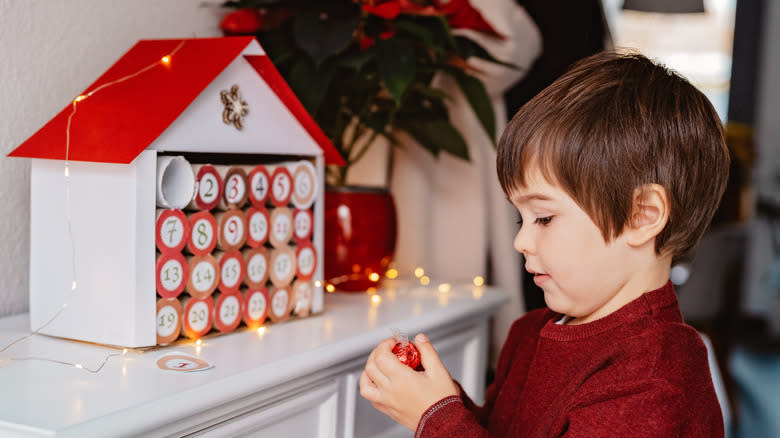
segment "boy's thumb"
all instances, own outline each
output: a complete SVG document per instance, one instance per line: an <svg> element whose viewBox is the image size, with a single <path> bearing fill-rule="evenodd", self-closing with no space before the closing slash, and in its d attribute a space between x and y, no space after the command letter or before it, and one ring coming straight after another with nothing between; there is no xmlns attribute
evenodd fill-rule
<svg viewBox="0 0 780 438"><path fill-rule="evenodd" d="M421 355L421 364L427 372L437 372L444 368L436 350L430 342L426 335L419 333L414 339L414 343Z"/></svg>

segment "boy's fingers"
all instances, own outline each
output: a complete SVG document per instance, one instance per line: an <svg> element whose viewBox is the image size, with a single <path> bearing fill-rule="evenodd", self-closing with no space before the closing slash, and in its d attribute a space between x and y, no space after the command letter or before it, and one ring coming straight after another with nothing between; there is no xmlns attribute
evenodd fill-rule
<svg viewBox="0 0 780 438"><path fill-rule="evenodd" d="M435 349L428 339L426 335L419 333L414 340L415 345L420 352L422 365L427 373L438 373L441 371L447 372L438 355Z"/></svg>
<svg viewBox="0 0 780 438"><path fill-rule="evenodd" d="M372 403L376 403L379 397L380 393L365 371L362 372L359 380L359 384L360 394L367 400L371 401Z"/></svg>
<svg viewBox="0 0 780 438"><path fill-rule="evenodd" d="M380 389L388 387L389 383L389 378L377 367L376 358L375 358L368 361L364 369L364 372L371 381L373 385Z"/></svg>

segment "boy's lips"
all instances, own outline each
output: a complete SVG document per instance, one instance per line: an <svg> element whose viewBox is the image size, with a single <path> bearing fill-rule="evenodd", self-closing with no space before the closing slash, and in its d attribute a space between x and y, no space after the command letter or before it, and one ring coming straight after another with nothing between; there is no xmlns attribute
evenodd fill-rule
<svg viewBox="0 0 780 438"><path fill-rule="evenodd" d="M541 286L541 284L547 281L550 277L548 274L537 272L534 270L527 267L526 266L526 270L534 277L534 282L537 286Z"/></svg>

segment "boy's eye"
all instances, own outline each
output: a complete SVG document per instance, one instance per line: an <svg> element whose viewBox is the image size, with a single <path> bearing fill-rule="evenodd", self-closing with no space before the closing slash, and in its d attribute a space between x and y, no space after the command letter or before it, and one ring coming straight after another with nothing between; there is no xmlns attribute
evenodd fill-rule
<svg viewBox="0 0 780 438"><path fill-rule="evenodd" d="M550 224L551 220L552 220L553 216L549 216L547 217L540 217L535 220L535 223L545 226Z"/></svg>
<svg viewBox="0 0 780 438"><path fill-rule="evenodd" d="M517 224L521 229L523 224L523 219L521 218L517 221Z"/></svg>

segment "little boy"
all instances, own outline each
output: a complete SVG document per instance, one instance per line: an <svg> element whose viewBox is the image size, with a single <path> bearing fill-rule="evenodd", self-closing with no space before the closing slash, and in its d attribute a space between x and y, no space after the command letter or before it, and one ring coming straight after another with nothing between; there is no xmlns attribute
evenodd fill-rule
<svg viewBox="0 0 780 438"><path fill-rule="evenodd" d="M477 408L448 373L424 334L415 338L425 371L415 372L399 363L391 351L394 340L383 341L370 355L360 381L361 394L377 408L422 437L604 437L723 437L723 420L710 375L706 350L697 332L683 322L669 275L671 265L691 251L709 224L725 187L729 159L719 118L707 98L684 79L638 54L600 53L582 61L520 109L508 125L499 143L497 169L501 184L522 218L513 246L525 256L525 267L543 291L548 308L531 311L514 323L499 357L494 383L487 389L485 405Z"/></svg>

